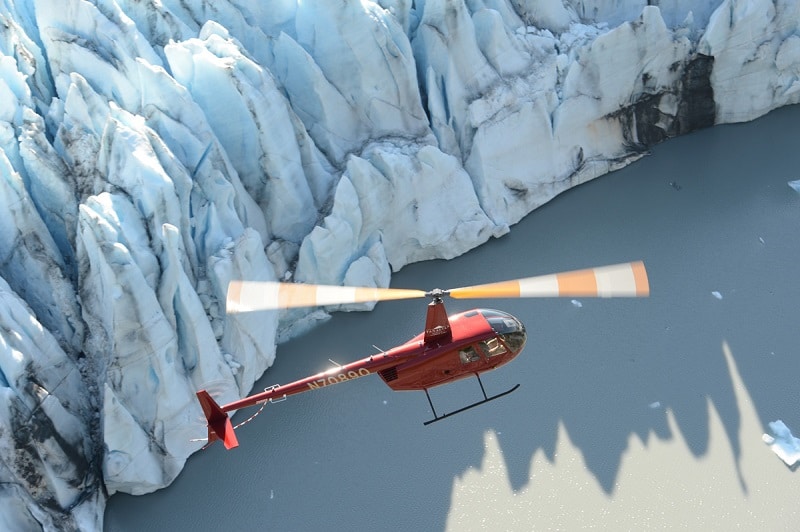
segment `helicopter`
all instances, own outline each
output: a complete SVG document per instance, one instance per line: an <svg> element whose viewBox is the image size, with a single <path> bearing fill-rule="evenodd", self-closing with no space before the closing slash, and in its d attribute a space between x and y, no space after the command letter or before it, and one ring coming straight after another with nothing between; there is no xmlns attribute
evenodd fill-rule
<svg viewBox="0 0 800 532"><path fill-rule="evenodd" d="M376 374L394 391L424 391L434 416L423 424L428 425L507 395L516 390L520 385L493 395L487 395L480 374L511 362L523 349L527 339L525 327L519 319L504 311L478 308L448 316L442 299L447 296L457 299L552 297L649 297L649 282L643 262L638 261L446 290L436 289L430 291L388 288L352 287L253 281L230 281L226 301L227 313L233 313L371 302L429 297L424 331L397 347L282 385L272 385L261 392L221 406L204 389L196 393L207 422L207 447L219 439L228 450L239 446L235 430L255 418L267 404L283 401L290 396L319 389ZM474 376L480 385L482 399L449 413L438 414L428 392L430 388ZM261 404L259 411L234 428L228 413Z"/></svg>

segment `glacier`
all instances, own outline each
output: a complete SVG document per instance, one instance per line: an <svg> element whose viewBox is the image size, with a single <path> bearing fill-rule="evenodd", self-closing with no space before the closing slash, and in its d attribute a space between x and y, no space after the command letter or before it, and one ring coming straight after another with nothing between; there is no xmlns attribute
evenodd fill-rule
<svg viewBox="0 0 800 532"><path fill-rule="evenodd" d="M167 486L180 472L187 457L200 448L205 425L193 392L204 387L225 403L245 395L274 360L276 343L305 331L330 315L325 311L226 316L223 297L230 279L278 280L388 287L392 273L416 261L452 258L505 233L525 215L563 191L630 163L662 140L716 124L752 120L778 107L800 102L800 3L796 0L672 0L390 0L350 2L279 0L3 0L0 10L0 438L0 527L10 530L101 530L105 500L116 492L143 494Z"/></svg>

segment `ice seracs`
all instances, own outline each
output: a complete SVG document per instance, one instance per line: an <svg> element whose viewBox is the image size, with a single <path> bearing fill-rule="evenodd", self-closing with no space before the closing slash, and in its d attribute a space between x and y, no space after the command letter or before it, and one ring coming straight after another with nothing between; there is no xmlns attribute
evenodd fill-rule
<svg viewBox="0 0 800 532"><path fill-rule="evenodd" d="M267 217L272 238L299 244L317 222L317 211L325 201L332 184L332 168L313 142L270 72L246 56L240 44L217 24L208 22L201 31L201 37L167 45L164 50L174 79L188 90L193 100L202 108L210 126L229 158L245 188Z"/></svg>
<svg viewBox="0 0 800 532"><path fill-rule="evenodd" d="M726 0L714 12L709 21L708 27L697 46L700 53L714 58L715 63L711 78L714 89L719 123L750 120L773 108L777 104L797 103L800 89L800 39L796 33L797 23L800 18L800 3L765 0L746 1L740 0Z"/></svg>
<svg viewBox="0 0 800 532"><path fill-rule="evenodd" d="M325 311L226 316L225 291L230 279L307 281L318 283L387 286L393 272L414 261L453 257L505 232L522 217L563 190L627 164L664 139L716 123L752 119L776 107L800 101L800 1L732 0L676 1L656 7L637 1L389 0L339 3L289 0L245 4L233 1L36 0L0 4L0 296L0 395L0 485L0 528L98 529L106 492L145 493L171 483L205 431L193 391L206 387L223 403L244 396L275 357L275 342L299 333L327 315Z"/></svg>
<svg viewBox="0 0 800 532"><path fill-rule="evenodd" d="M4 482L0 526L8 530L57 529L98 528L102 520L98 510L104 507L103 495L98 486L102 479L100 474L101 448L87 436L98 421L96 417L96 390L87 389L81 375L81 366L87 361L72 356L63 350L56 338L37 320L31 308L0 277L0 321L4 331L0 340L0 424L2 431L0 443L0 478ZM91 519L84 523L76 514L85 512ZM47 509L53 508L72 509L64 514Z"/></svg>

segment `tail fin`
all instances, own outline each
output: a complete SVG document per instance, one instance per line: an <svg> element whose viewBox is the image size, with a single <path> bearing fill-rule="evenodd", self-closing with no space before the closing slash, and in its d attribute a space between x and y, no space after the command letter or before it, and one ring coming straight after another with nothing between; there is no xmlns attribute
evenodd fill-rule
<svg viewBox="0 0 800 532"><path fill-rule="evenodd" d="M201 390L196 393L197 396L207 420L208 434L208 445L218 440L222 440L226 448L229 450L239 446L230 418L211 397L206 390Z"/></svg>

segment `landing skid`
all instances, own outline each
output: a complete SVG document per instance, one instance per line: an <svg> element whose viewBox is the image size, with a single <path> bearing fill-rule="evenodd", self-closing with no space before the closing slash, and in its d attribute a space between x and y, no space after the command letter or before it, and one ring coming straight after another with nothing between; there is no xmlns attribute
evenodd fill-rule
<svg viewBox="0 0 800 532"><path fill-rule="evenodd" d="M509 394L519 388L520 384L518 384L507 390L498 394L488 397L486 393L482 382L478 373L476 377L479 383L485 399L471 404L449 413L446 413L440 416L437 414L428 391L426 388L424 390L434 416L434 418L423 423L426 426L430 424L460 413L472 408Z"/></svg>

